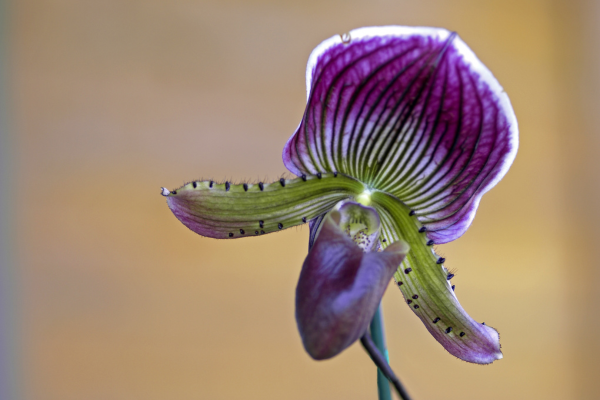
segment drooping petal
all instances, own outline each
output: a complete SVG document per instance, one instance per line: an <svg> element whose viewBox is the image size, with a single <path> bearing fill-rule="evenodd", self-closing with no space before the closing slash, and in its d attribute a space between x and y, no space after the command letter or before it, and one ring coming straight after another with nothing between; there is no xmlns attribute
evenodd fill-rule
<svg viewBox="0 0 600 400"><path fill-rule="evenodd" d="M330 212L324 219L318 236L303 265L296 292L296 320L306 350L313 358L321 360L333 357L349 346L364 334L396 269L407 253L409 247L403 242L398 242L391 245L383 252L365 252L348 236L346 226L340 226L344 210ZM369 219L380 221L373 209L363 207L363 214L370 213ZM376 229L369 227L370 231L379 229L379 225Z"/></svg>
<svg viewBox="0 0 600 400"><path fill-rule="evenodd" d="M236 238L266 234L302 224L328 211L338 202L364 190L364 184L341 174L323 174L316 176L306 176L291 180L282 179L272 183L245 184L233 185L228 182L220 184L210 181L193 181L168 194L167 201L171 210L182 223L193 231L201 235L214 238Z"/></svg>
<svg viewBox="0 0 600 400"><path fill-rule="evenodd" d="M453 355L463 360L474 363L487 364L502 358L498 332L489 326L476 322L467 314L459 303L451 286L450 280L452 276L443 266L444 259L436 256L431 247L431 239L427 238L423 226L415 217L410 215L410 210L397 199L390 195L376 191L372 196L374 207L378 210L382 225L382 238L386 239L382 247L388 242L403 240L409 243L411 250L394 276L397 284L401 290L410 308L419 317L436 340Z"/></svg>
<svg viewBox="0 0 600 400"><path fill-rule="evenodd" d="M429 237L437 243L449 242L463 234L471 223L482 195L491 188L504 176L515 157L518 145L518 127L508 97L491 73L457 35L444 29L397 27L358 28L350 32L348 42L337 36L322 42L310 56L307 71L308 102L304 116L296 132L287 142L283 152L285 166L295 174L335 171L355 177L370 187L391 193L408 205L427 228Z"/></svg>

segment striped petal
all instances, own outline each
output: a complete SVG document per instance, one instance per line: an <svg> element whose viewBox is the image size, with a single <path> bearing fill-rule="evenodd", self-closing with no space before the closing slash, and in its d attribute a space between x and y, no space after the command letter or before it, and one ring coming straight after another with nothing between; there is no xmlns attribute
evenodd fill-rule
<svg viewBox="0 0 600 400"><path fill-rule="evenodd" d="M411 208L428 231L429 238L440 244L451 241L464 233L474 217L480 198L504 176L515 157L518 145L518 127L508 97L491 73L456 34L437 28L379 27L358 29L350 32L348 41L336 36L325 41L316 48L310 56L307 71L308 102L304 116L296 132L287 142L283 152L284 164L296 175L329 171L343 173L357 178L370 188L390 192Z"/></svg>
<svg viewBox="0 0 600 400"><path fill-rule="evenodd" d="M487 364L502 358L498 332L489 326L475 321L467 314L458 301L450 283L452 276L443 265L444 259L436 256L431 247L432 241L426 237L424 227L414 216L410 215L410 210L397 199L386 193L376 192L372 195L373 205L380 215L382 227L382 248L388 243L404 239L410 246L411 250L394 276L395 280L411 310L420 318L428 330L445 349L458 358L472 363Z"/></svg>
<svg viewBox="0 0 600 400"><path fill-rule="evenodd" d="M316 240L303 265L296 292L296 317L298 328L306 350L311 357L319 360L334 357L361 337L365 332L398 265L406 255L409 247L403 242L398 242L391 245L383 252L363 252L371 246L365 244L375 244L379 231L380 222L376 212L371 207L364 207L354 203L348 203L339 209L327 214L324 218Z"/></svg>
<svg viewBox="0 0 600 400"><path fill-rule="evenodd" d="M364 185L357 180L338 174L321 174L290 180L282 179L272 183L245 184L233 185L228 182L219 184L212 181L197 181L191 182L172 192L166 191L168 205L176 217L191 230L203 236L223 239L262 235L305 223L310 220L331 210L335 204L364 190Z"/></svg>

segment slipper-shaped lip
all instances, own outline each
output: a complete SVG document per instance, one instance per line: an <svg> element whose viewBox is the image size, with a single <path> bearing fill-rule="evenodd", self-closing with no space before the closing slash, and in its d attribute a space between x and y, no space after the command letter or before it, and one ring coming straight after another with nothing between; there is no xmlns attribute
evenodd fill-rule
<svg viewBox="0 0 600 400"><path fill-rule="evenodd" d="M392 244L382 252L364 252L348 235L340 224L350 209L360 207L379 223L379 219L375 210L352 202L348 207L330 212L323 220L319 234L303 265L296 292L296 318L300 334L305 348L311 357L318 360L334 357L361 337L365 332L373 316L394 273L408 252L408 245L401 241ZM375 231L380 230L378 226L368 228Z"/></svg>

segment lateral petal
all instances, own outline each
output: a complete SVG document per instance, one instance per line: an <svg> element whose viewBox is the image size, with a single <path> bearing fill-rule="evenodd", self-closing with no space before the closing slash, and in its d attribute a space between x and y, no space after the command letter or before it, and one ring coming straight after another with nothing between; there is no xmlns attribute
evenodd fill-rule
<svg viewBox="0 0 600 400"><path fill-rule="evenodd" d="M244 184L233 185L228 182L219 184L212 181L193 181L167 194L167 203L174 214L186 227L203 236L222 239L255 236L277 231L305 223L333 208L335 204L344 199L349 198L362 191L365 186L356 180L340 174L328 173L288 180L284 179L272 183Z"/></svg>
<svg viewBox="0 0 600 400"><path fill-rule="evenodd" d="M372 197L374 205L380 215L382 226L382 237L387 240L381 244L385 247L386 243L398 240L404 240L409 243L411 250L394 276L395 280L411 310L420 318L430 333L448 352L465 361L481 364L488 364L502 357L498 332L491 327L475 321L467 314L458 301L450 283L452 276L443 265L444 259L436 256L431 247L431 243L425 234L424 227L415 217L410 215L410 209L393 196L380 192L375 192Z"/></svg>

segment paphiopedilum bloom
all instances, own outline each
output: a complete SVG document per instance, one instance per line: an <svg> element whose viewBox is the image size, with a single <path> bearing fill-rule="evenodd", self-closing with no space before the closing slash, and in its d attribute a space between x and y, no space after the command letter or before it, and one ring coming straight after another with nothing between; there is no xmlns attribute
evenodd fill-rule
<svg viewBox="0 0 600 400"><path fill-rule="evenodd" d="M518 126L509 99L495 78L455 33L435 28L377 27L357 29L342 37L336 35L320 44L310 55L307 71L308 100L304 116L282 151L284 164L298 178L275 181L237 184L195 180L173 191L164 190L170 209L181 222L196 233L212 238L231 239L259 236L310 222L309 252L303 265L296 293L296 319L305 348L314 359L334 357L364 334L392 277L408 305L438 342L453 355L468 362L487 364L502 357L497 330L471 319L458 302L451 281L453 275L444 266L445 259L436 255L433 247L459 238L470 226L482 196L504 176L516 155L518 144Z"/></svg>

